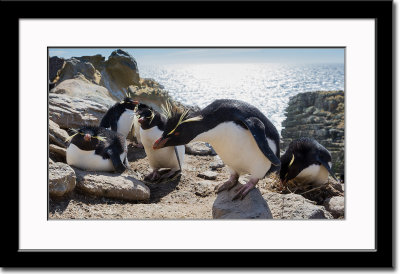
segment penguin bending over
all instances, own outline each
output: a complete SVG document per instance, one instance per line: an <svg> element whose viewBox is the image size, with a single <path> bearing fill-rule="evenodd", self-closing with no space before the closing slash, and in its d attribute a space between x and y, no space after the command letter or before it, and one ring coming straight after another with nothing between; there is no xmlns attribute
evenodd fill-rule
<svg viewBox="0 0 400 274"><path fill-rule="evenodd" d="M128 166L127 155L127 147L126 140L122 134L100 127L90 126L86 126L76 130L72 130L76 133L69 137L71 141L66 152L66 159L68 164L82 169L96 171L116 171L120 173L124 172Z"/></svg>
<svg viewBox="0 0 400 274"><path fill-rule="evenodd" d="M238 182L239 176L243 174L251 174L250 180L238 190L233 199L244 198L250 190L254 188L259 180L263 178L270 172L277 171L280 165L279 134L273 124L255 107L245 102L237 100L224 99L222 100L217 100L198 112L190 113L188 109L182 113L172 113L169 106L165 108L169 118L162 136L154 143L153 148L158 149L168 146L173 146L182 145L196 141L203 141L211 144L213 148L230 170L230 176L229 180L217 186L217 192L233 188Z"/></svg>
<svg viewBox="0 0 400 274"><path fill-rule="evenodd" d="M185 148L183 145L176 147L177 153L176 155L174 147L168 147L157 150L152 149L154 142L161 137L166 125L166 119L159 113L150 108L146 108L138 111L139 120L138 121L140 125L140 134L143 145L151 167L153 171L145 177L145 180L152 181L170 177L180 170L184 160ZM170 168L171 170L167 173L163 175L160 175L159 170L161 168ZM178 155L179 161L178 161L177 157Z"/></svg>
<svg viewBox="0 0 400 274"><path fill-rule="evenodd" d="M314 184L315 185L321 185L327 182L328 178L328 173L336 180L337 180L331 169L332 164L331 163L332 159L329 151L315 140L311 138L304 137L291 142L286 152L281 156L281 163L280 178L284 185L290 180L294 179L295 182L302 185Z"/></svg>
<svg viewBox="0 0 400 274"><path fill-rule="evenodd" d="M139 104L138 101L135 101L128 97L124 97L126 98L122 101L113 105L107 112L100 122L100 127L108 128L121 134L126 138L130 131L132 127L134 121L135 113L135 107Z"/></svg>

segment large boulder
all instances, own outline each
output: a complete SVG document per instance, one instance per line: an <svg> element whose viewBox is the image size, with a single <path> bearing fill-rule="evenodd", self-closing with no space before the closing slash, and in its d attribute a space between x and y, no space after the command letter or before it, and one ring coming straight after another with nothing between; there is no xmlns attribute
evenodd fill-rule
<svg viewBox="0 0 400 274"><path fill-rule="evenodd" d="M214 219L273 219L269 206L262 196L259 190L255 188L246 195L243 200L238 199L233 201L232 200L236 192L241 185L240 182L237 186L228 191L226 190L218 193L217 198L214 203L212 209L212 214Z"/></svg>
<svg viewBox="0 0 400 274"><path fill-rule="evenodd" d="M292 194L282 194L271 192L264 194L263 196L268 203L272 212L274 219L333 219L333 216L322 206L315 205L313 202L307 199L300 195L291 193Z"/></svg>
<svg viewBox="0 0 400 274"><path fill-rule="evenodd" d="M49 160L49 194L54 197L60 197L70 192L75 188L76 184L76 178L74 170L68 165L64 163L59 162L55 163Z"/></svg>
<svg viewBox="0 0 400 274"><path fill-rule="evenodd" d="M101 75L90 62L87 62L81 61L75 58L71 58L71 59L66 60L64 65L62 69L59 73L59 78L58 83L60 83L65 80L69 79L73 79L74 77L82 75L83 76L92 83L99 84L101 79Z"/></svg>
<svg viewBox="0 0 400 274"><path fill-rule="evenodd" d="M101 86L94 84L87 80L83 77L77 76L76 78L63 81L50 91L50 94L63 94L92 101L102 105L108 108L112 106L116 102L110 93L107 89Z"/></svg>
<svg viewBox="0 0 400 274"><path fill-rule="evenodd" d="M104 64L104 68L101 73L102 75L101 84L107 88L112 94L112 95L120 100L124 98L124 97L128 91L128 87L132 85L136 86L140 85L139 79L140 80L138 67L135 59L128 53L120 49L112 52L108 59Z"/></svg>
<svg viewBox="0 0 400 274"><path fill-rule="evenodd" d="M64 94L55 94L49 93L49 119L58 124L60 127L65 129L70 128L79 128L85 125L98 126L101 119L104 115L108 109L108 108L102 105L91 100L87 100L76 97L69 96Z"/></svg>
<svg viewBox="0 0 400 274"><path fill-rule="evenodd" d="M95 196L113 198L130 201L135 201L148 200L150 197L150 189L142 182L130 176L114 173L100 172L84 171L74 167L77 177L77 188L86 193Z"/></svg>
<svg viewBox="0 0 400 274"><path fill-rule="evenodd" d="M54 56L49 58L49 81L51 82L59 80L57 79L56 79L58 75L58 71L64 66L65 60L56 56Z"/></svg>

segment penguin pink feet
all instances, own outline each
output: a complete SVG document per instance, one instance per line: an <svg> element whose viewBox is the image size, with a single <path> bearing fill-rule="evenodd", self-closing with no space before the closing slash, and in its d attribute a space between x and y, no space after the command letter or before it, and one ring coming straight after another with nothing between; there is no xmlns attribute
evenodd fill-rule
<svg viewBox="0 0 400 274"><path fill-rule="evenodd" d="M159 170L153 170L153 172L152 172L146 176L145 176L144 180L146 181L150 181L150 182L158 180L161 176L159 172L157 171Z"/></svg>
<svg viewBox="0 0 400 274"><path fill-rule="evenodd" d="M233 200L235 200L239 198L242 199L253 189L254 189L256 185L259 180L260 179L250 179L246 184L240 187L240 188L232 199Z"/></svg>
<svg viewBox="0 0 400 274"><path fill-rule="evenodd" d="M215 187L215 191L218 193L225 190L229 190L235 186L238 182L238 180L239 176L235 174L231 174L229 180L225 182L220 184Z"/></svg>

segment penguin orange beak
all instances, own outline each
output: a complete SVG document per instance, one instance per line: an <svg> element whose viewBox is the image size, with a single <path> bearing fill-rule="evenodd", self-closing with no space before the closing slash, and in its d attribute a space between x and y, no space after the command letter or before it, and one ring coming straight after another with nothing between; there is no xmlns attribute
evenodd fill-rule
<svg viewBox="0 0 400 274"><path fill-rule="evenodd" d="M158 139L158 141L157 139L153 145L153 149L155 150L158 149L163 148L165 144L168 140L170 138L167 138L163 139L162 137Z"/></svg>
<svg viewBox="0 0 400 274"><path fill-rule="evenodd" d="M138 105L139 103L139 101L138 100L134 100L133 103L134 105Z"/></svg>
<svg viewBox="0 0 400 274"><path fill-rule="evenodd" d="M144 118L142 117L138 119L138 121L141 125L144 121Z"/></svg>
<svg viewBox="0 0 400 274"><path fill-rule="evenodd" d="M91 139L91 135L89 134L85 134L84 139L86 141L90 141Z"/></svg>

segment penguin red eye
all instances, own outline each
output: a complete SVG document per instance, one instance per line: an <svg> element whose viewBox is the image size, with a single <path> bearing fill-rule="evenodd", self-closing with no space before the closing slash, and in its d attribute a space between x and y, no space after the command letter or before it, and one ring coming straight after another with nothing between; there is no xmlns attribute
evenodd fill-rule
<svg viewBox="0 0 400 274"><path fill-rule="evenodd" d="M177 136L181 133L179 132L175 132L174 135Z"/></svg>

